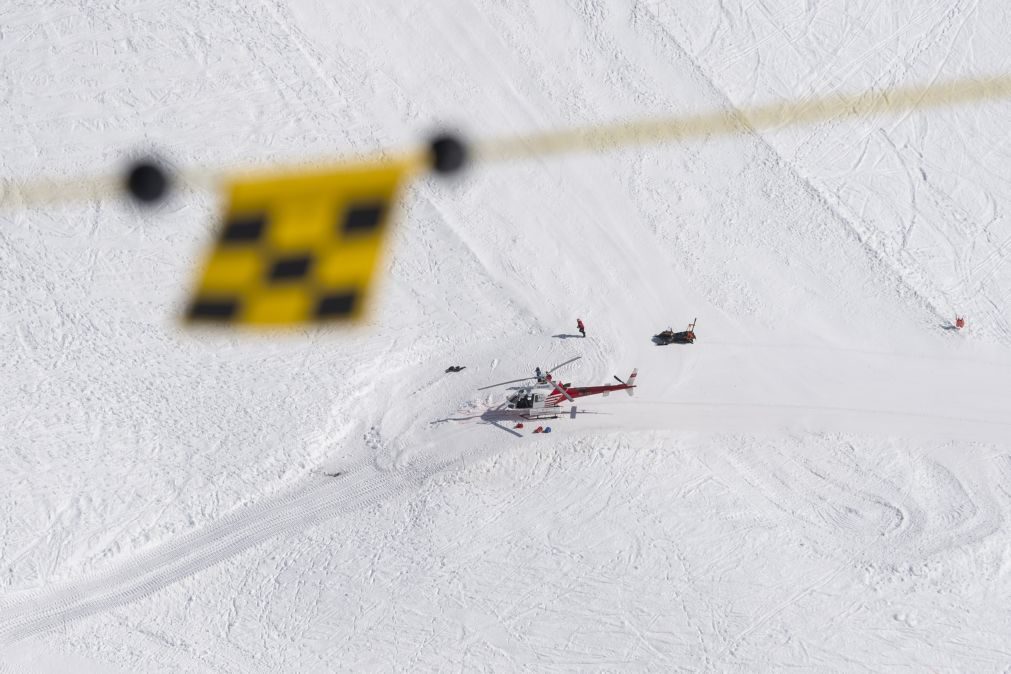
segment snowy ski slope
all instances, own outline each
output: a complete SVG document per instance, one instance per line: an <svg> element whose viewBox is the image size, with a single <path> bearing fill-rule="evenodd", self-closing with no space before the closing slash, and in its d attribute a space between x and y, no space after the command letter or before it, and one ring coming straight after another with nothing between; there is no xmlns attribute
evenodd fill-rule
<svg viewBox="0 0 1011 674"><path fill-rule="evenodd" d="M852 119L746 135L475 167L457 180L423 179L408 190L375 313L364 328L253 335L181 331L174 322L219 205L215 194L184 192L152 212L109 201L0 212L0 300L2 308L0 671L230 672L406 670L671 671L862 670L1009 671L1011 662L1011 264L1010 100ZM445 124L478 138L618 120L729 110L753 104L1011 73L1011 14L998 2L677 3L664 1L470 2L72 3L12 3L1 9L0 177L17 181L114 169L124 153L154 147L181 165L246 166L405 145ZM575 356L564 380L596 385L639 368L637 395L583 399L576 419L554 419L546 437L488 423L482 413L502 398L475 390ZM695 345L656 347L649 336L699 317ZM966 331L947 330L957 311L969 317ZM587 323L587 339L573 338L576 316Z"/></svg>

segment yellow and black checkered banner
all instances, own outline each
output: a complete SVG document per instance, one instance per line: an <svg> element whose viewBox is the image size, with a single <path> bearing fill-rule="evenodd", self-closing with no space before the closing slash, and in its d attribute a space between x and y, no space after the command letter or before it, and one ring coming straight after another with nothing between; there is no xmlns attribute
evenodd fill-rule
<svg viewBox="0 0 1011 674"><path fill-rule="evenodd" d="M412 159L343 166L334 170L234 180L227 189L228 201L218 240L207 262L186 316L189 321L226 324L287 325L361 319L393 214L400 185L416 165Z"/></svg>

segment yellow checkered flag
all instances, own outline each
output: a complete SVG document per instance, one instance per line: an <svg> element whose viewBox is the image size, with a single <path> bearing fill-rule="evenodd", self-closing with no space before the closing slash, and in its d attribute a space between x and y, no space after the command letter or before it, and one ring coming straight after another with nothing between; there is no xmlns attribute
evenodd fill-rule
<svg viewBox="0 0 1011 674"><path fill-rule="evenodd" d="M348 165L330 170L233 181L227 189L228 201L223 224L187 312L188 321L227 324L280 325L361 319L402 182L420 163L413 159Z"/></svg>

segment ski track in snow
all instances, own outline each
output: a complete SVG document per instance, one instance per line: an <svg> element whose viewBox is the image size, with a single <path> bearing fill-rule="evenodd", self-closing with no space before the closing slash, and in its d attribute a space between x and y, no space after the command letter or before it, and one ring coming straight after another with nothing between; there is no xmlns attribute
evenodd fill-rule
<svg viewBox="0 0 1011 674"><path fill-rule="evenodd" d="M8 643L59 627L68 621L108 610L144 597L281 533L310 527L332 517L373 506L404 492L445 467L437 466L430 469L407 467L392 473L382 472L369 465L348 469L336 478L317 476L308 478L282 494L239 509L203 528L191 531L158 544L107 570L52 587L11 595L0 600L0 641Z"/></svg>

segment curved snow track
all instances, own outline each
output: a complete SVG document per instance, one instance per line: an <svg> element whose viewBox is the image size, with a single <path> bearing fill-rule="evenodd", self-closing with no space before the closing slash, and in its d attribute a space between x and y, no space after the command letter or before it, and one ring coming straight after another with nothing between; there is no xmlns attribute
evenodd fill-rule
<svg viewBox="0 0 1011 674"><path fill-rule="evenodd" d="M337 477L311 476L286 491L234 511L203 528L190 531L161 543L112 568L49 587L15 594L0 600L0 643L11 643L55 628L69 621L106 611L144 597L284 532L313 526L332 517L373 506L419 485L427 478L445 468L447 463L424 466L407 466L394 472L383 472L367 465L353 469Z"/></svg>

